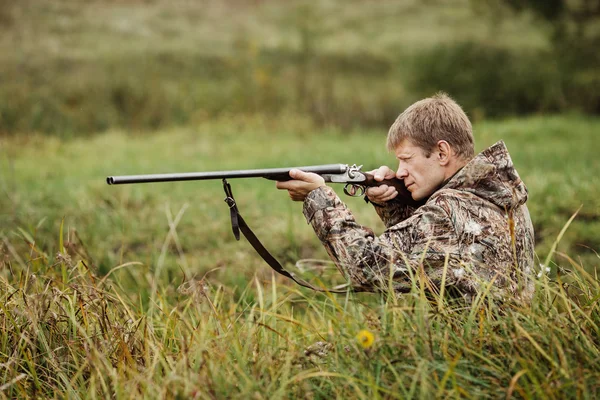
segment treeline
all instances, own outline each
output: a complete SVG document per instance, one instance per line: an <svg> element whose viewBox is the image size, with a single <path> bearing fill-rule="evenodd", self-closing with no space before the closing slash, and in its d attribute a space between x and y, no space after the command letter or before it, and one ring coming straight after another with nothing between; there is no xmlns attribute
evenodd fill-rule
<svg viewBox="0 0 600 400"><path fill-rule="evenodd" d="M78 57L68 53L52 57L39 56L28 59L6 56L0 57L0 134L13 134L32 131L69 136L120 128L135 130L151 130L172 125L188 124L223 115L260 113L267 115L290 113L306 115L318 125L332 124L344 128L356 126L388 126L402 109L417 99L442 90L452 95L474 119L539 113L577 112L600 115L600 45L597 16L600 10L575 13L558 0L540 5L534 1L523 2L527 7L508 0L486 0L486 10L515 8L519 14L525 9L537 16L537 24L547 32L548 45L535 47L511 46L487 38L465 40L407 50L400 47L393 51L363 49L347 52L328 50L319 44L322 36L312 28L314 13L306 15L295 28L301 38L300 46L267 48L242 36L230 52L195 52L159 49L116 53L112 56ZM588 0L591 8L599 0Z"/></svg>
<svg viewBox="0 0 600 400"><path fill-rule="evenodd" d="M259 51L254 53L241 49L238 57L194 56L183 54L155 54L98 62L88 62L60 60L49 64L18 66L4 72L5 82L0 88L0 127L4 133L35 131L65 135L101 131L114 127L145 130L176 124L185 124L225 114L248 113L276 114L289 112L309 115L318 124L335 124L343 127L390 124L401 109L418 98L443 89L455 97L474 118L576 110L592 114L600 113L600 68L582 68L580 63L565 64L549 51L524 52L472 42L434 48L415 55L391 57L378 57L367 53L349 56L317 53L308 55L284 51ZM592 65L598 62L598 52L572 57Z"/></svg>

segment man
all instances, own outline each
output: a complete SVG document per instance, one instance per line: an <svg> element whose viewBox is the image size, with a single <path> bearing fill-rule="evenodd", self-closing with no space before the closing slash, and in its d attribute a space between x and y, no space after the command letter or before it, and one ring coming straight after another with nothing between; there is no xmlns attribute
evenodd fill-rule
<svg viewBox="0 0 600 400"><path fill-rule="evenodd" d="M356 223L354 217L331 188L327 186L319 175L296 170L290 171L291 181L277 183L277 188L287 190L292 200L304 202L303 213L339 269L357 286L374 291L384 291L391 287L398 292L409 292L414 285L424 285L429 290L439 290L442 285L470 300L479 292L488 292L496 298L530 301L533 293L534 232L526 205L527 189L514 168L506 147L501 140L475 157L471 123L459 105L443 93L413 104L401 114L390 128L387 139L387 149L395 153L399 164L396 172L385 166L373 171L376 180L396 178L403 180L413 199L423 201L417 209L398 201L396 189L385 185L368 189L367 196L387 228L381 236L375 236L372 230Z"/></svg>

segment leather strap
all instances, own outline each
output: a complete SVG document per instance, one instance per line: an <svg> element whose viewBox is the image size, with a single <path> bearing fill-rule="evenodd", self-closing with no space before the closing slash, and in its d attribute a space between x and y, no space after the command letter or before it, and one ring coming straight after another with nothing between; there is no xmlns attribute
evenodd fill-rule
<svg viewBox="0 0 600 400"><path fill-rule="evenodd" d="M287 271L283 267L270 253L264 246L249 227L239 212L238 208L232 193L231 186L226 179L223 179L223 186L226 196L224 200L228 205L230 209L230 214L233 234L238 242L240 239L240 230L248 241L256 251L271 268L278 273L294 281L299 285L319 292L340 293L346 293L349 291L361 292L366 291L359 287L353 287L348 284L343 285L330 289L317 287Z"/></svg>
<svg viewBox="0 0 600 400"><path fill-rule="evenodd" d="M235 200L232 193L231 186L224 178L223 181L223 186L226 196L224 200L228 205L230 209L230 215L233 233L237 241L241 240L240 239L239 218L238 219L239 213Z"/></svg>

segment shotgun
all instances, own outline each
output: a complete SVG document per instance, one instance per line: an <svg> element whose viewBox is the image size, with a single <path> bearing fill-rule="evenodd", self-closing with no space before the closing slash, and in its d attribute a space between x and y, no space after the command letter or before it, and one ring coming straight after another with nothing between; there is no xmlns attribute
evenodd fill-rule
<svg viewBox="0 0 600 400"><path fill-rule="evenodd" d="M358 291L364 291L359 287L351 287L344 285L330 289L315 286L287 271L266 249L248 226L240 214L227 179L240 178L263 178L278 181L287 181L292 179L289 175L290 169L297 169L318 174L324 178L325 182L345 184L344 191L348 196L362 196L368 187L386 185L395 187L399 194L395 200L409 206L418 207L423 203L414 201L402 181L395 178L390 180L376 181L372 174L361 171L362 166L342 164L330 164L313 166L242 170L178 173L117 176L108 176L105 181L110 185L181 181L206 180L222 180L224 190L226 195L225 202L229 205L232 228L235 238L240 240L240 230L256 251L273 270L291 279L300 285L321 292L345 293L349 290Z"/></svg>
<svg viewBox="0 0 600 400"><path fill-rule="evenodd" d="M179 173L115 176L109 176L106 180L109 185L180 181L225 179L240 178L263 178L276 181L287 181L292 179L289 175L289 171L295 168L307 172L315 173L323 177L325 182L345 184L344 193L350 196L363 196L367 187L386 185L395 187L399 194L398 199L411 206L416 206L420 204L414 201L402 181L396 178L377 182L372 174L361 171L362 166L343 164L329 164L324 165L262 169Z"/></svg>

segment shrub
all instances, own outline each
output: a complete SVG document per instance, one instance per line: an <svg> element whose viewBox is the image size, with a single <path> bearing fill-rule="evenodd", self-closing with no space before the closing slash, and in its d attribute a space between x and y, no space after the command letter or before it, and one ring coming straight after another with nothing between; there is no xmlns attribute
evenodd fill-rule
<svg viewBox="0 0 600 400"><path fill-rule="evenodd" d="M539 51L535 52L516 51L474 42L463 42L452 45L437 46L414 57L408 87L419 97L428 96L439 90L446 91L458 100L468 113L474 116L500 116L560 110L563 106L559 94L559 71L550 54Z"/></svg>

